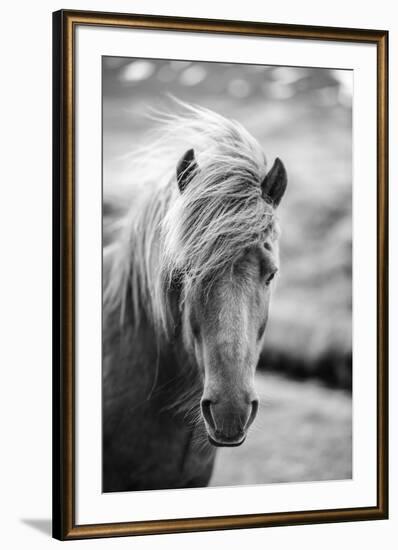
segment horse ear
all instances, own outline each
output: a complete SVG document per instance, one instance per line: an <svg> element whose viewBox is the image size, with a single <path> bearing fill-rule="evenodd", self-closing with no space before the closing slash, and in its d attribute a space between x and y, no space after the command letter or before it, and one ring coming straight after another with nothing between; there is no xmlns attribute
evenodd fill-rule
<svg viewBox="0 0 398 550"><path fill-rule="evenodd" d="M263 198L267 200L271 200L275 208L278 206L285 192L287 185L287 175L286 170L282 162L279 158L276 158L272 167L265 177L261 185Z"/></svg>
<svg viewBox="0 0 398 550"><path fill-rule="evenodd" d="M198 168L195 158L194 151L193 149L189 149L183 156L178 163L176 172L177 174L177 181L181 194L184 191L192 178L193 174Z"/></svg>

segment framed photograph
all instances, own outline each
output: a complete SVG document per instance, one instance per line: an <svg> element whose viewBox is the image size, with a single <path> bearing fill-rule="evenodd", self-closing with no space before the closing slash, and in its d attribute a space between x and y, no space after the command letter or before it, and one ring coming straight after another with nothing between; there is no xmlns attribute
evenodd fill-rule
<svg viewBox="0 0 398 550"><path fill-rule="evenodd" d="M53 339L53 536L61 540L378 519L388 518L387 381L387 35L386 31L71 11L53 13L54 144L53 233L54 328Z"/></svg>

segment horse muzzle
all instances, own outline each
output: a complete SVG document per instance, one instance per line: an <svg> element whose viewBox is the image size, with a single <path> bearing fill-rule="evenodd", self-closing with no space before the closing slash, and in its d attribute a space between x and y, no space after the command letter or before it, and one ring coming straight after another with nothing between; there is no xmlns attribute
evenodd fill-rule
<svg viewBox="0 0 398 550"><path fill-rule="evenodd" d="M202 399L201 404L201 409L208 435L209 442L215 446L239 446L245 441L248 429L254 420L258 409L258 399L249 400L248 404L244 403L239 405L235 404L218 402L207 399Z"/></svg>

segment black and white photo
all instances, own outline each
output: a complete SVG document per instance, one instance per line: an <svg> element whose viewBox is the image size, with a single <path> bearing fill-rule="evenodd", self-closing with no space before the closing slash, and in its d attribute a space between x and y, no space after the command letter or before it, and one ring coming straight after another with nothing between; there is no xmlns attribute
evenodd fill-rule
<svg viewBox="0 0 398 550"><path fill-rule="evenodd" d="M384 519L388 517L387 312L387 150L387 31L62 10L54 13L53 70L53 319L53 535L60 540Z"/></svg>
<svg viewBox="0 0 398 550"><path fill-rule="evenodd" d="M352 71L328 69L103 57L103 488L104 492L345 479L352 478L351 409L352 313Z"/></svg>

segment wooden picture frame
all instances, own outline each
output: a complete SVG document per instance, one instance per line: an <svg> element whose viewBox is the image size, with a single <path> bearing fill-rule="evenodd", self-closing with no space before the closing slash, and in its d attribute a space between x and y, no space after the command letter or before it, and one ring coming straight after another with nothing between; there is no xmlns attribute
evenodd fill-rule
<svg viewBox="0 0 398 550"><path fill-rule="evenodd" d="M388 31L218 20L61 10L53 13L53 269L53 536L61 540L245 528L378 519L386 519L388 515L388 374L387 370L388 328L388 125ZM76 46L76 29L82 26L91 26L196 33L207 33L291 39L325 41L375 45L377 49L377 417L377 506L281 512L234 515L141 521L77 524L75 513L76 480L75 475L75 423L76 419L75 390L76 297L75 288L75 137L76 115L75 80Z"/></svg>

